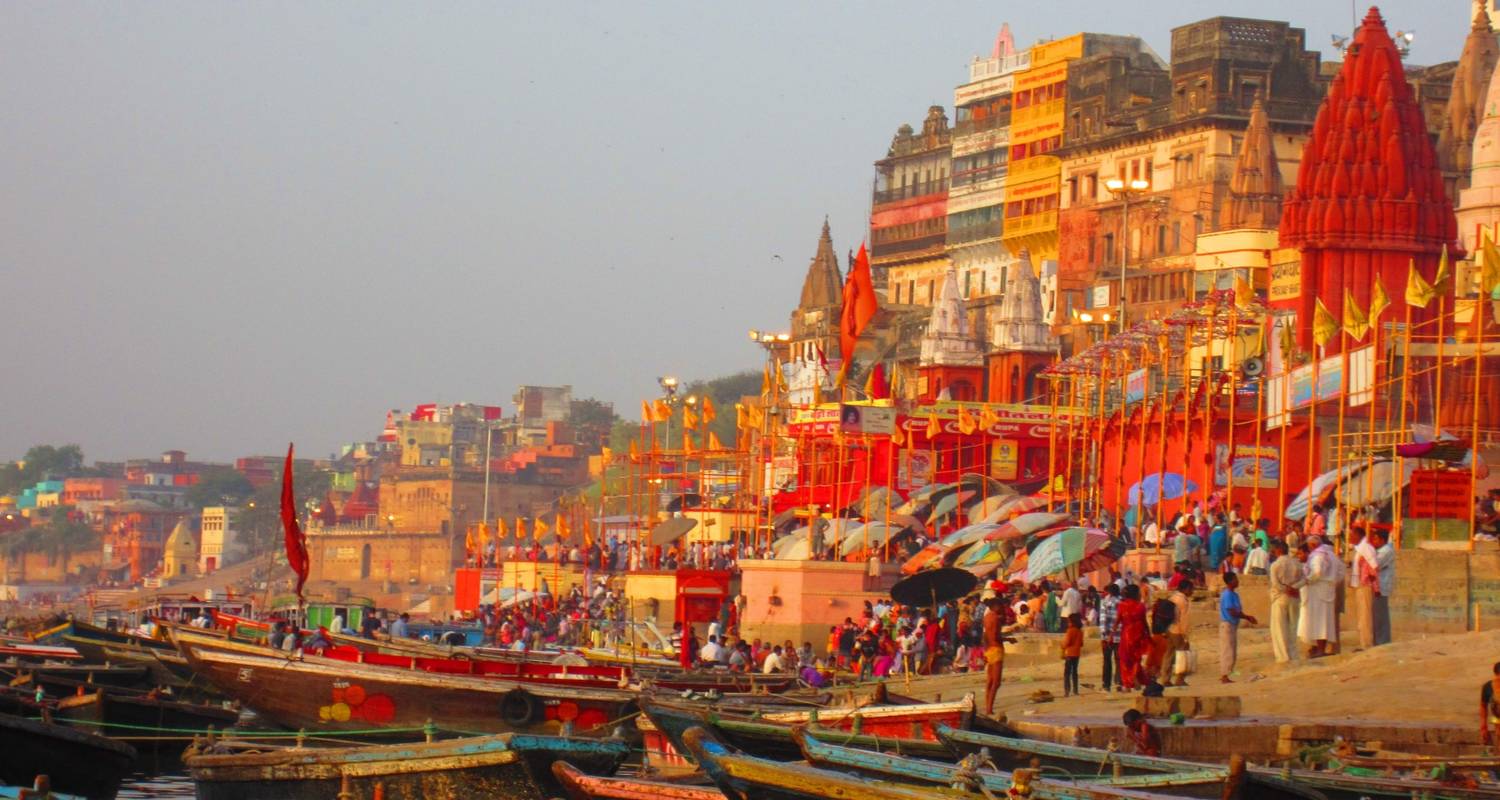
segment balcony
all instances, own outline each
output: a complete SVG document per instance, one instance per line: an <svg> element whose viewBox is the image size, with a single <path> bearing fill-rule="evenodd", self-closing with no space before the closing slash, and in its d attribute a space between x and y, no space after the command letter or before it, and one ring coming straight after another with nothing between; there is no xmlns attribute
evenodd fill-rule
<svg viewBox="0 0 1500 800"><path fill-rule="evenodd" d="M997 114L980 119L967 119L958 121L953 128L953 136L965 136L998 129L1008 129L1011 123L1011 118L1009 114Z"/></svg>
<svg viewBox="0 0 1500 800"><path fill-rule="evenodd" d="M908 238L883 240L879 235L872 238L871 249L871 259L881 259L901 255L919 254L929 250L935 253L942 252L945 240L945 233L940 232L933 234L925 234Z"/></svg>
<svg viewBox="0 0 1500 800"><path fill-rule="evenodd" d="M948 191L948 179L940 179L916 183L900 187L875 190L872 201L877 205L907 200L929 195L944 194Z"/></svg>
<svg viewBox="0 0 1500 800"><path fill-rule="evenodd" d="M947 237L947 244L951 246L960 245L982 240L999 238L1002 233L1002 228L998 220L987 224L966 226L961 228L949 229Z"/></svg>

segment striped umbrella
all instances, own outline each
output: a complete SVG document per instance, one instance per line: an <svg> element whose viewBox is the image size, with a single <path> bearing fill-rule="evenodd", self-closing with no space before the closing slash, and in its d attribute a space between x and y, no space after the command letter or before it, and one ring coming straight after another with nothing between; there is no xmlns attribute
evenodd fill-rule
<svg viewBox="0 0 1500 800"><path fill-rule="evenodd" d="M1074 575L1095 570L1112 563L1124 554L1126 548L1124 543L1100 529L1077 527L1071 527L1056 532L1028 546L1027 570L1028 580L1035 580L1046 576L1067 572Z"/></svg>

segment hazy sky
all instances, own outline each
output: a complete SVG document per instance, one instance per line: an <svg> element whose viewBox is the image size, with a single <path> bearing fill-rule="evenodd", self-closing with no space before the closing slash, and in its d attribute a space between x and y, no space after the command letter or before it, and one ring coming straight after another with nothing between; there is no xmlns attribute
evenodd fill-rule
<svg viewBox="0 0 1500 800"><path fill-rule="evenodd" d="M1328 34L1350 30L1350 7L1342 1L969 2L225 3L196 1L143 3L15 2L0 4L0 334L8 347L0 377L0 458L18 457L33 442L80 443L91 459L150 455L172 447L213 460L278 451L291 439L310 456L377 433L386 409L424 402L510 402L518 383L563 384L612 402L631 419L661 373L700 378L759 365L747 328L784 328L825 213L840 254L859 243L874 161L902 122L919 124L928 104L949 105L973 55L988 52L1000 23L1009 21L1019 46L1084 30L1141 35L1167 58L1170 27L1221 13L1292 20L1328 58ZM1384 6L1391 28L1416 27L1413 64L1456 59L1469 21L1469 0L1401 1Z"/></svg>

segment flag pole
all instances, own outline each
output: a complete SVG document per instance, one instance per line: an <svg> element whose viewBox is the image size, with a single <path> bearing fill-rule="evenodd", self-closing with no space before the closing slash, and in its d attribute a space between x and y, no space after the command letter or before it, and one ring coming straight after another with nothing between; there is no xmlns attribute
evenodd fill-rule
<svg viewBox="0 0 1500 800"><path fill-rule="evenodd" d="M1162 512L1164 511L1165 501L1162 488L1167 464L1168 419L1173 410L1170 389L1169 365L1171 344L1169 334L1163 334L1160 340L1161 350L1160 370L1162 386L1162 403L1160 408L1159 445L1158 495L1153 518L1159 529L1154 551L1159 554L1164 534ZM1142 506L1145 499L1144 475L1142 481Z"/></svg>
<svg viewBox="0 0 1500 800"><path fill-rule="evenodd" d="M1471 391L1473 398L1471 429L1471 449L1470 458L1471 496L1478 496L1479 434L1479 424L1482 384L1484 350L1485 304L1487 300L1481 286L1480 296L1476 298L1473 315L1477 330L1475 337L1475 354L1474 381ZM1467 550L1474 550L1474 538L1471 534L1468 538ZM1471 528L1475 521L1471 507ZM1401 476L1397 475L1398 482Z"/></svg>
<svg viewBox="0 0 1500 800"><path fill-rule="evenodd" d="M1346 327L1341 323L1339 333L1341 369L1340 377L1341 387L1337 412L1337 434L1335 439L1334 458L1335 476L1341 476L1346 447L1344 438L1346 410L1350 401L1349 359L1348 354L1349 339ZM1342 544L1346 549L1348 540L1348 501L1350 494L1346 487L1347 481L1336 480L1335 498L1338 502L1337 512L1342 522L1341 526ZM1346 292L1344 302L1352 302L1352 296ZM1343 497L1339 497L1338 488L1344 488Z"/></svg>
<svg viewBox="0 0 1500 800"><path fill-rule="evenodd" d="M1410 354L1410 347L1412 335L1412 306L1409 299L1405 304L1402 340L1401 383L1398 415L1397 436L1404 440L1406 436L1408 393L1411 369ZM1395 540L1396 546L1400 548L1404 522L1404 509L1403 505L1404 491L1403 482L1399 479L1404 473L1404 459L1398 448L1396 456L1397 476L1394 509ZM1410 269L1415 269L1414 262Z"/></svg>
<svg viewBox="0 0 1500 800"><path fill-rule="evenodd" d="M1070 372L1068 378L1069 406L1068 424L1066 446L1066 455L1064 467L1065 475L1063 512L1068 514L1072 503L1073 472L1074 454L1073 450L1074 434L1074 422L1077 392L1077 372Z"/></svg>
<svg viewBox="0 0 1500 800"><path fill-rule="evenodd" d="M1287 439L1292 420L1292 411L1290 407L1290 389L1291 383L1290 354L1282 350L1280 359L1281 373L1281 386L1280 423L1278 457L1278 485L1277 492L1278 502L1277 523L1278 527L1284 528L1286 521L1285 515L1289 473L1286 469Z"/></svg>
<svg viewBox="0 0 1500 800"><path fill-rule="evenodd" d="M1126 431L1127 421L1125 412L1127 407L1128 374L1124 371L1122 365L1120 392L1120 425L1118 429L1116 439L1118 455L1114 497L1114 513L1116 524L1123 524L1122 497L1124 487L1123 480L1126 464Z"/></svg>
<svg viewBox="0 0 1500 800"><path fill-rule="evenodd" d="M1238 399L1238 382L1235 373L1238 362L1239 339L1238 335L1239 313L1238 296L1231 305L1230 326L1226 339L1224 365L1229 377L1229 385L1230 389L1227 442L1228 451L1227 456L1225 502L1225 508L1232 510L1233 506L1235 480L1233 471L1236 453L1236 423Z"/></svg>
<svg viewBox="0 0 1500 800"><path fill-rule="evenodd" d="M1105 402L1110 380L1110 362L1107 356L1101 361L1099 374L1095 384L1097 388L1097 401L1096 432L1093 438L1093 462L1089 476L1092 486L1092 506L1091 519L1096 523L1102 511L1102 490L1103 442L1108 430L1108 422L1105 416Z"/></svg>
<svg viewBox="0 0 1500 800"><path fill-rule="evenodd" d="M1184 332L1183 376L1181 390L1183 397L1183 415L1182 436L1183 458L1183 490L1181 508L1184 513L1191 507L1191 496L1186 487L1190 476L1191 455L1190 430L1193 400L1192 383L1192 350L1194 345L1195 321L1189 319ZM1164 486L1160 492L1164 496Z"/></svg>
<svg viewBox="0 0 1500 800"><path fill-rule="evenodd" d="M1437 283L1439 306L1438 312L1437 357L1433 411L1433 441L1439 440L1442 434L1442 401L1445 335L1446 298L1442 290L1442 281ZM1435 541L1437 537L1437 516L1435 512L1429 517L1430 539ZM1444 253L1446 259L1446 247Z"/></svg>
<svg viewBox="0 0 1500 800"><path fill-rule="evenodd" d="M1056 499L1055 485L1056 469L1058 413L1058 391L1055 376L1048 376L1051 411L1049 419L1049 440L1047 480L1047 490L1048 506L1050 511Z"/></svg>

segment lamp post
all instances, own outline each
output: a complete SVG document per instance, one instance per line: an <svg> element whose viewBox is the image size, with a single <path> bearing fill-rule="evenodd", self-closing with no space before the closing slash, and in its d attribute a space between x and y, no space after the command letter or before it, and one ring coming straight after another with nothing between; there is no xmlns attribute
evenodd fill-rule
<svg viewBox="0 0 1500 800"><path fill-rule="evenodd" d="M1129 256L1128 217L1131 197L1145 192L1150 186L1149 181L1139 178L1128 180L1121 178L1112 178L1105 181L1105 188L1122 201L1122 210L1120 226L1121 256L1119 285L1118 314L1119 330L1123 333L1126 328L1126 303L1125 294L1127 273L1126 266Z"/></svg>
<svg viewBox="0 0 1500 800"><path fill-rule="evenodd" d="M758 544L762 520L761 510L765 506L767 522L769 518L769 500L771 489L767 473L774 474L774 470L767 469L773 464L775 443L772 437L777 423L772 418L780 414L780 407L777 398L779 382L779 373L775 382L769 385L767 395L762 397L763 411L762 420L754 453L750 455L749 469L754 475L749 482L754 492L755 514L751 535L753 544ZM761 346L766 351L767 373L777 369L776 356L779 348L788 347L792 335L785 332L773 333L752 328L748 333L751 341ZM758 463L758 456L764 452L765 463Z"/></svg>

